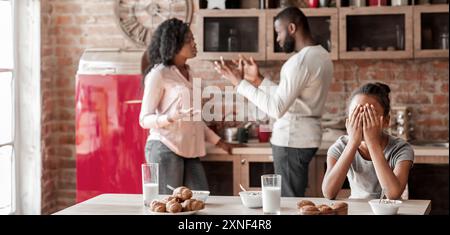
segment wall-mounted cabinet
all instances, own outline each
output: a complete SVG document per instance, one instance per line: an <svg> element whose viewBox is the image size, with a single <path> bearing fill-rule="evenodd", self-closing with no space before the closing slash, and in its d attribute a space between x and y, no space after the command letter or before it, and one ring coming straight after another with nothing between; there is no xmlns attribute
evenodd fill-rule
<svg viewBox="0 0 450 235"><path fill-rule="evenodd" d="M394 6L371 6L355 7L348 1L344 2L336 1L337 7L315 8L301 8L308 18L313 36L317 42L330 52L332 60L345 59L408 59L415 58L448 57L448 16L449 4ZM199 51L199 58L206 60L216 60L222 56L227 60L237 58L238 54L252 56L257 60L287 60L291 55L285 54L279 46L274 28L274 18L282 9L237 9L215 10L197 9L197 36ZM266 1L266 6L270 6L270 1Z"/></svg>
<svg viewBox="0 0 450 235"><path fill-rule="evenodd" d="M413 9L409 6L404 7L371 7L349 8L341 8L339 12L340 16L340 43L339 58L344 59L390 59L413 58L413 17L412 19Z"/></svg>
<svg viewBox="0 0 450 235"><path fill-rule="evenodd" d="M414 54L416 58L439 57L449 57L449 10L448 5L424 5L414 7L414 18L415 22L414 27Z"/></svg>
<svg viewBox="0 0 450 235"><path fill-rule="evenodd" d="M224 11L218 10L200 10L198 13L198 23L199 25L197 33L198 37L198 48L200 52L198 57L202 59L217 60L221 55L227 60L236 58L238 54L254 57L257 60L265 60L266 56L265 15L265 11L255 10L228 10Z"/></svg>
<svg viewBox="0 0 450 235"><path fill-rule="evenodd" d="M335 8L320 8L316 9L301 9L309 19L310 29L314 39L321 45L330 52L330 57L334 60L338 60L338 10ZM275 16L282 10L277 9L275 10L266 10L267 34L267 60L286 60L293 54L287 54L283 52L279 45L274 27Z"/></svg>

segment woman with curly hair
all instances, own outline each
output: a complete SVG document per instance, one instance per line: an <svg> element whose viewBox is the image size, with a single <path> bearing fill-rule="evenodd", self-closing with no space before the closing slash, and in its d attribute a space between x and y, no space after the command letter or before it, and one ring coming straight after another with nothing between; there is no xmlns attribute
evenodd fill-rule
<svg viewBox="0 0 450 235"><path fill-rule="evenodd" d="M208 184L200 158L206 155L205 141L207 141L218 146L230 153L232 146L224 142L213 131L209 129L203 121L193 121L193 116L197 114L193 109L191 99L193 92L193 81L190 68L186 63L188 59L194 58L198 54L193 34L187 24L177 19L169 19L161 24L154 33L146 54L149 64L144 73L144 84L145 88L143 98L139 122L142 127L150 131L145 150L146 159L148 163L159 163L159 194L171 194L165 185L170 185L174 187L185 186L195 190L208 190Z"/></svg>

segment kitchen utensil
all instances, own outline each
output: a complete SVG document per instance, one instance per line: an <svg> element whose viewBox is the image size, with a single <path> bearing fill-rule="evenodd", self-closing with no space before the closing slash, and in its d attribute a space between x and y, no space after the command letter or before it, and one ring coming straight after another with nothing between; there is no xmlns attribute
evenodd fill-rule
<svg viewBox="0 0 450 235"><path fill-rule="evenodd" d="M440 45L440 49L447 50L449 49L449 37L448 28L446 27L444 27L443 31L440 35L440 41L441 41Z"/></svg>
<svg viewBox="0 0 450 235"><path fill-rule="evenodd" d="M382 189L382 190L380 198L379 203L381 203L383 198L384 198L385 193L385 189Z"/></svg>
<svg viewBox="0 0 450 235"><path fill-rule="evenodd" d="M237 139L240 144L247 143L248 143L249 131L248 129L244 128L239 128L238 130Z"/></svg>
<svg viewBox="0 0 450 235"><path fill-rule="evenodd" d="M166 185L166 187L172 191L176 190L175 189L175 188L169 185Z"/></svg>
<svg viewBox="0 0 450 235"><path fill-rule="evenodd" d="M319 0L319 5L321 8L328 7L330 3L330 0Z"/></svg>
<svg viewBox="0 0 450 235"><path fill-rule="evenodd" d="M387 0L369 0L369 5L372 6L386 6L387 4Z"/></svg>
<svg viewBox="0 0 450 235"><path fill-rule="evenodd" d="M356 7L362 7L366 6L366 0L350 0L350 5Z"/></svg>
<svg viewBox="0 0 450 235"><path fill-rule="evenodd" d="M228 128L226 128L224 132L224 137L227 143L228 142L232 142L236 140L237 140L238 128L232 127Z"/></svg>
<svg viewBox="0 0 450 235"><path fill-rule="evenodd" d="M234 28L231 28L229 31L229 36L227 40L228 46L228 51L231 52L236 52L240 50L239 45L238 30Z"/></svg>
<svg viewBox="0 0 450 235"><path fill-rule="evenodd" d="M269 142L272 133L272 129L270 125L260 125L259 129L259 133L258 138L259 138L259 142L264 143L265 143Z"/></svg>
<svg viewBox="0 0 450 235"><path fill-rule="evenodd" d="M266 7L266 1L264 0L260 0L259 3L260 1L259 6L260 9L265 9Z"/></svg>
<svg viewBox="0 0 450 235"><path fill-rule="evenodd" d="M408 0L391 0L391 5L394 6L404 6L408 5Z"/></svg>
<svg viewBox="0 0 450 235"><path fill-rule="evenodd" d="M396 32L397 46L397 50L404 50L404 45L405 41L404 30L400 25L396 25Z"/></svg>
<svg viewBox="0 0 450 235"><path fill-rule="evenodd" d="M259 124L256 124L252 125L249 129L249 139L254 139L258 138L259 132Z"/></svg>
<svg viewBox="0 0 450 235"><path fill-rule="evenodd" d="M252 125L252 123L251 122L244 124L244 127L238 129L237 138L237 139L240 144L247 143L248 143L249 135L249 129Z"/></svg>

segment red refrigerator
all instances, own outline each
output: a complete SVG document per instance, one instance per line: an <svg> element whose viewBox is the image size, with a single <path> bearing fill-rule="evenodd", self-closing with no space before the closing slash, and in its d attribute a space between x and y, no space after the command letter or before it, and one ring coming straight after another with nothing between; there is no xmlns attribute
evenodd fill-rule
<svg viewBox="0 0 450 235"><path fill-rule="evenodd" d="M140 127L138 121L143 90L140 72L141 59L144 52L140 50L131 50L127 51L116 49L91 49L85 51L80 61L76 79L76 141L77 203L105 193L142 194L140 165L145 162L144 151L145 143L148 132Z"/></svg>

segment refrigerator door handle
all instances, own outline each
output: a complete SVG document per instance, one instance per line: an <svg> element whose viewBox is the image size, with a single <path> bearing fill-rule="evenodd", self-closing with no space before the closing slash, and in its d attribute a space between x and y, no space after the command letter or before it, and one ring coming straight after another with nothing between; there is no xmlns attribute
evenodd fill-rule
<svg viewBox="0 0 450 235"><path fill-rule="evenodd" d="M124 104L141 104L142 102L142 100L127 100L129 101L125 101Z"/></svg>

